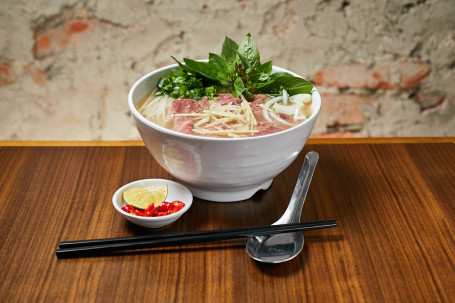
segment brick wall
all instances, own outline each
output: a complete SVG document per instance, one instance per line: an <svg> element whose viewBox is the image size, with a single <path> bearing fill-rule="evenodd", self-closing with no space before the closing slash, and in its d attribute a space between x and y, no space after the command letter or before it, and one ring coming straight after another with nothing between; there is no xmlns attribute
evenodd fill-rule
<svg viewBox="0 0 455 303"><path fill-rule="evenodd" d="M209 51L219 53L225 35L239 41L247 32L251 33L259 45L262 60L272 60L274 64L294 71L314 82L322 96L323 109L313 133L315 137L419 136L455 136L455 6L453 0L377 1L247 1L212 1L204 0L182 1L78 1L26 2L6 0L0 2L0 116L0 140L117 140L140 139L126 104L129 87L142 75L158 67L173 63L170 54L177 57L206 58Z"/></svg>

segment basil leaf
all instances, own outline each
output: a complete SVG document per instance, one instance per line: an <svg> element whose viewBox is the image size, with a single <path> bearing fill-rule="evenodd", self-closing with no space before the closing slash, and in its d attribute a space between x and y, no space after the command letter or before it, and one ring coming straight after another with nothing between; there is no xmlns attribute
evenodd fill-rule
<svg viewBox="0 0 455 303"><path fill-rule="evenodd" d="M230 81L229 80L228 76L223 68L217 65L209 64L211 63L197 61L186 58L184 58L184 61L185 65L193 71L210 79L222 82Z"/></svg>
<svg viewBox="0 0 455 303"><path fill-rule="evenodd" d="M311 93L313 88L313 84L307 80L302 78L296 77L288 73L280 72L271 75L272 81L264 85L256 86L260 92L270 94L281 94L283 88L287 91L289 95L292 95L306 93Z"/></svg>
<svg viewBox="0 0 455 303"><path fill-rule="evenodd" d="M241 78L239 77L238 76L234 82L234 88L233 95L234 97L238 97L242 94L245 89L244 84Z"/></svg>
<svg viewBox="0 0 455 303"><path fill-rule="evenodd" d="M276 81L274 80L270 80L266 82L260 82L254 83L254 87L255 87L260 91L264 93L266 93L268 89L267 86L272 87L272 84Z"/></svg>
<svg viewBox="0 0 455 303"><path fill-rule="evenodd" d="M174 57L172 55L171 57L175 62L176 60L176 62L182 70L189 71L187 72L198 73L195 71L183 64Z"/></svg>
<svg viewBox="0 0 455 303"><path fill-rule="evenodd" d="M313 84L307 80L305 79L293 76L284 76L276 79L275 82L281 84L283 88L287 91L289 95L303 94L305 93L310 94L313 88Z"/></svg>
<svg viewBox="0 0 455 303"><path fill-rule="evenodd" d="M268 61L260 65L257 69L260 72L265 74L270 75L272 70L272 61Z"/></svg>
<svg viewBox="0 0 455 303"><path fill-rule="evenodd" d="M277 78L286 76L291 77L295 77L291 74L286 72L275 72L277 73L273 73L271 76L272 79L276 79Z"/></svg>
<svg viewBox="0 0 455 303"><path fill-rule="evenodd" d="M259 66L260 64L260 58L259 51L255 42L249 33L248 33L246 37L243 40L238 49L238 53L243 57L249 62L249 66L251 66L255 68Z"/></svg>
<svg viewBox="0 0 455 303"><path fill-rule="evenodd" d="M254 82L259 81L267 81L270 79L270 75L272 70L272 63L273 62L269 61L267 62L262 64L255 69L251 69L251 71L247 71L250 80Z"/></svg>
<svg viewBox="0 0 455 303"><path fill-rule="evenodd" d="M225 40L222 46L221 56L226 59L231 61L235 60L238 48L239 48L238 44L234 41L227 37L225 37Z"/></svg>
<svg viewBox="0 0 455 303"><path fill-rule="evenodd" d="M228 63L226 59L218 55L213 53L209 53L209 63L215 65L217 65L225 69L227 68Z"/></svg>
<svg viewBox="0 0 455 303"><path fill-rule="evenodd" d="M247 69L251 67L251 64L247 58L240 53L237 53L237 63L243 65L242 72Z"/></svg>

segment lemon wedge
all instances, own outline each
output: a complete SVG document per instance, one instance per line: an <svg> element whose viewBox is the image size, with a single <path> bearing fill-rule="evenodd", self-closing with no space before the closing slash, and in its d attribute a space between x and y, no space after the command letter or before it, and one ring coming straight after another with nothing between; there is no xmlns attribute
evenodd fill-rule
<svg viewBox="0 0 455 303"><path fill-rule="evenodd" d="M123 198L126 203L138 209L145 209L153 203L156 207L162 202L166 199L168 192L167 184L162 186L154 186L143 188L133 188L128 190L123 193Z"/></svg>

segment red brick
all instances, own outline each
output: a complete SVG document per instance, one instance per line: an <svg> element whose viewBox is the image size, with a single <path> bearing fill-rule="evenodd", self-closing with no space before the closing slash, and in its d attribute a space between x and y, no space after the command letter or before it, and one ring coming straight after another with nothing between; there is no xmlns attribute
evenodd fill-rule
<svg viewBox="0 0 455 303"><path fill-rule="evenodd" d="M51 40L48 36L45 36L41 37L38 41L37 39L37 44L38 48L43 49L50 47Z"/></svg>
<svg viewBox="0 0 455 303"><path fill-rule="evenodd" d="M401 61L399 65L401 73L401 79L399 87L403 89L414 88L419 86L420 82L429 77L430 71L428 64L422 62L418 63L418 62L414 63L406 61Z"/></svg>
<svg viewBox="0 0 455 303"><path fill-rule="evenodd" d="M28 65L24 66L24 71L29 74L34 82L39 85L43 85L47 82L47 78L43 70L40 68L32 64L26 64Z"/></svg>
<svg viewBox="0 0 455 303"><path fill-rule="evenodd" d="M0 62L0 87L8 85L14 82L16 78L16 75L10 63L5 62L3 63Z"/></svg>
<svg viewBox="0 0 455 303"><path fill-rule="evenodd" d="M80 20L73 20L71 21L66 23L66 32L69 34L79 33L85 31L88 27L88 23Z"/></svg>
<svg viewBox="0 0 455 303"><path fill-rule="evenodd" d="M369 95L361 95L347 94L333 95L329 94L322 96L323 102L321 113L325 118L326 126L330 127L344 125L356 125L363 124L364 120L364 116L361 110L361 106L364 104L371 104L373 101L373 97Z"/></svg>
<svg viewBox="0 0 455 303"><path fill-rule="evenodd" d="M423 62L417 62L406 60L402 60L397 62L382 62L369 66L356 62L333 67L328 67L318 72L314 75L313 82L318 85L342 88L350 88L371 89L375 90L382 89L407 89L417 87L421 82L427 78L430 72L428 64ZM398 80L394 80L392 76L393 71L398 73Z"/></svg>
<svg viewBox="0 0 455 303"><path fill-rule="evenodd" d="M76 37L80 37L82 35L90 35L99 22L95 19L71 19L58 26L51 28L42 29L35 31L34 35L35 39L35 44L34 53L37 58L42 58L51 55L56 52L63 50L69 45L75 41ZM83 37L87 39L87 36Z"/></svg>
<svg viewBox="0 0 455 303"><path fill-rule="evenodd" d="M365 86L360 88L375 89L392 89L393 87L391 80L391 66L379 64L374 66L369 70L366 71L367 77L367 81Z"/></svg>

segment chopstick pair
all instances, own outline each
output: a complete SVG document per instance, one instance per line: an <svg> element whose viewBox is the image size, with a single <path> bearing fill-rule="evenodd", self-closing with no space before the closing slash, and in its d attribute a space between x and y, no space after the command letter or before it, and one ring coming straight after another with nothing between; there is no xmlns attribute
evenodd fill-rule
<svg viewBox="0 0 455 303"><path fill-rule="evenodd" d="M162 234L115 238L71 241L64 241L59 243L59 248L56 252L57 258L72 258L85 257L115 252L148 248L199 243L240 238L265 235L328 228L337 226L337 220L289 224L272 225L253 227L213 230L189 232L182 232Z"/></svg>

